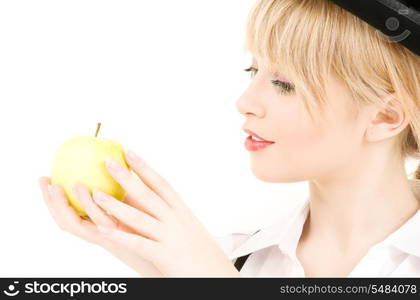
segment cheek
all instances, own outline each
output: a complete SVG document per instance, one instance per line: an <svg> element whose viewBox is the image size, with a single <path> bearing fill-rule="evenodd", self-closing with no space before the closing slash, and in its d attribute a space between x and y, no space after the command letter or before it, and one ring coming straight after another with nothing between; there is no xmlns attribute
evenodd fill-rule
<svg viewBox="0 0 420 300"><path fill-rule="evenodd" d="M327 131L322 127L310 125L309 123L303 123L298 120L290 120L289 126L279 128L279 133L278 140L273 150L277 162L289 176L296 172L300 173L308 171L313 168L316 164L321 163L321 158L325 152L325 150L331 147L331 139Z"/></svg>
<svg viewBox="0 0 420 300"><path fill-rule="evenodd" d="M306 180L317 177L334 169L343 158L345 152L348 147L350 131L345 124L337 123L337 120L330 118L324 119L322 124L315 124L303 113L293 113L290 111L287 113L276 115L276 121L272 123L272 128L276 128L276 143L260 152L255 152L255 159L253 165L253 171L257 177L264 181L273 182L294 182Z"/></svg>
<svg viewBox="0 0 420 300"><path fill-rule="evenodd" d="M275 119L279 121L272 125L276 128L276 147L280 156L284 156L292 159L298 156L302 157L302 154L310 153L327 139L328 133L324 126L313 124L308 115L304 112L302 107L295 107L297 108L283 111L281 111Z"/></svg>
<svg viewBox="0 0 420 300"><path fill-rule="evenodd" d="M276 143L269 147L253 154L252 169L256 176L264 181L273 182L295 182L320 178L327 178L331 176L336 176L351 167L357 156L363 141L364 123L351 119L348 110L347 103L351 103L352 99L344 87L339 82L331 81L328 92L329 103L323 115L318 114L320 120L312 121L302 102L298 97L282 97L279 102L269 102L267 120L268 127L272 129L271 135Z"/></svg>
<svg viewBox="0 0 420 300"><path fill-rule="evenodd" d="M292 104L288 105L284 105L277 110L271 109L271 113L267 119L267 126L271 131L271 136L276 143L265 149L251 153L252 163L252 169L255 176L264 181L269 182L292 182L305 180L309 169L312 169L314 160L319 161L317 158L328 141L327 133L323 127L318 126L314 126L308 116L306 116L301 107Z"/></svg>

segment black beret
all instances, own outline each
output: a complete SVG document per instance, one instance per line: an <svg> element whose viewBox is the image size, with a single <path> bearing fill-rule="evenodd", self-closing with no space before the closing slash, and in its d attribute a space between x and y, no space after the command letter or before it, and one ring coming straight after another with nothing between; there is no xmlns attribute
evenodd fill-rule
<svg viewBox="0 0 420 300"><path fill-rule="evenodd" d="M393 41L401 44L416 54L420 56L420 0L329 0L350 12L379 30Z"/></svg>

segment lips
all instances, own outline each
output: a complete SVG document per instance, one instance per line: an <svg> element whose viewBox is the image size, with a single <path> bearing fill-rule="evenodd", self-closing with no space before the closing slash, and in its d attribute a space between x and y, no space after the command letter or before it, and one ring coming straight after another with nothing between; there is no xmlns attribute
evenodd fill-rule
<svg viewBox="0 0 420 300"><path fill-rule="evenodd" d="M243 128L245 132L250 135L245 139L245 141L244 145L247 150L252 151L256 151L261 150L275 143L276 142L266 140L253 132L247 129Z"/></svg>
<svg viewBox="0 0 420 300"><path fill-rule="evenodd" d="M245 133L249 134L250 136L255 137L263 142L275 143L272 141L270 141L263 138L250 130L249 130L245 128L243 129Z"/></svg>

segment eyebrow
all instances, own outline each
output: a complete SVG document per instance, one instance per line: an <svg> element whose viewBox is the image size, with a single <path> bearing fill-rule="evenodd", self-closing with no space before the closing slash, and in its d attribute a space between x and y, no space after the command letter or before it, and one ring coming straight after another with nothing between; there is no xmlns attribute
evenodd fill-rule
<svg viewBox="0 0 420 300"><path fill-rule="evenodd" d="M286 82L290 82L290 81L285 75L280 73L280 71L274 71L274 74L273 74L276 78L277 76L279 80ZM252 57L252 65L254 66L258 66L258 65L257 61L255 57Z"/></svg>
<svg viewBox="0 0 420 300"><path fill-rule="evenodd" d="M274 75L275 77L279 77L277 78L282 81L291 83L292 82L288 79L287 78L285 75L281 74L278 73L280 72L275 72Z"/></svg>

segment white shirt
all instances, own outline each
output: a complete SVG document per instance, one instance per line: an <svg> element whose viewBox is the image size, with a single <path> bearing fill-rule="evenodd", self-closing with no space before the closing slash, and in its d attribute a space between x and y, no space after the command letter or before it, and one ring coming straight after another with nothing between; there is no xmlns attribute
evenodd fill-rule
<svg viewBox="0 0 420 300"><path fill-rule="evenodd" d="M309 197L286 218L282 219L252 235L252 233L234 233L227 235L214 237L220 246L233 262L239 257L251 253L240 271L241 277L305 277L304 270L296 256L296 250L309 210ZM348 277L420 277L420 209L414 215L401 226L382 241L371 247L367 253L352 270Z"/></svg>

